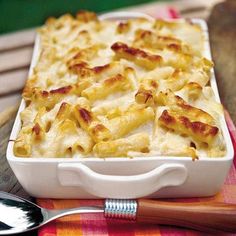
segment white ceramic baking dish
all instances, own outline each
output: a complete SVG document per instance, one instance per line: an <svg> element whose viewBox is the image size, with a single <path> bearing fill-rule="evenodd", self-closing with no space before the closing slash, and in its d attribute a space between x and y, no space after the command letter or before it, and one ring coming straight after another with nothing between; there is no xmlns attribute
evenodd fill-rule
<svg viewBox="0 0 236 236"><path fill-rule="evenodd" d="M110 158L106 159L94 158L78 158L74 159L58 158L21 158L14 156L13 149L13 142L9 142L7 150L7 159L11 167L22 186L31 196L46 198L137 198L144 197L161 198L210 196L216 194L220 189L226 177L231 165L234 154L233 147L223 115L220 119L227 150L226 155L222 158L202 158L194 162L190 157L170 157L166 156L127 158ZM121 12L117 13L111 13L100 16L100 19L122 20L141 16L153 20L150 16L138 13L128 13ZM12 140L16 139L21 126L20 113L25 107L24 101L22 100L13 128L10 138ZM205 38L205 53L207 58L211 58L209 44L207 26L203 20L194 19L193 22L198 24L202 27ZM39 36L36 39L30 72L31 72L37 60L39 45ZM217 100L220 101L215 78L212 70L211 84Z"/></svg>

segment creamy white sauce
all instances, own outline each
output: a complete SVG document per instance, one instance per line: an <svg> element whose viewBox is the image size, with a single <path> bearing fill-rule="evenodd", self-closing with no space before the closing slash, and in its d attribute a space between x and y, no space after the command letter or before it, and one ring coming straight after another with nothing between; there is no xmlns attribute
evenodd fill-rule
<svg viewBox="0 0 236 236"><path fill-rule="evenodd" d="M43 69L39 71L40 80L35 84L44 88L53 89L70 84L76 83L78 76L68 72L67 67L61 61L66 55L69 50L76 45L81 48L85 48L96 43L104 43L108 46L102 49L98 52L98 56L91 60L90 66L100 66L109 63L113 60L114 53L110 47L114 42L121 41L131 46L135 33L137 29L155 30L152 27L153 23L146 21L140 21L131 24L131 30L125 34L117 34L114 25L110 22L106 22L99 32L93 31L96 27L95 23L82 24L79 30L70 30L70 24L65 24L64 29L49 33L47 37L54 37L62 43L56 45L57 56L61 57L49 65L45 65L41 60L40 65ZM134 90L114 93L102 100L93 101L91 109L105 125L109 121L102 112L109 111L117 107L123 112L135 101L135 95L139 88L138 81L146 78L156 80L159 85L158 91L163 91L167 90L165 80L174 72L174 68L169 66L155 69L151 71L136 65L134 62L121 59L117 68L98 77L96 80L100 83L105 79L121 71L126 67L131 67L135 69L136 75L132 80ZM148 133L150 138L150 153L141 155L177 155L185 148L189 146L192 139L189 137L185 137L163 128L159 126L157 121L164 109L169 109L163 106L157 108L155 121L149 122L142 125L128 134L127 135L143 132ZM203 45L202 33L198 29L185 24L185 26L180 26L173 30L163 27L158 33L158 35L173 36L173 35L187 43L197 52L202 53ZM210 88L204 87L201 96L195 102L191 101L190 104L208 112L213 116L219 127L219 117L222 113L220 105L216 103ZM42 156L43 151L51 157L58 147L54 139L58 135L57 130L52 128L46 135L45 141L33 145L33 156ZM60 106L63 101L73 105L77 104L79 98L75 95L69 95L64 98L50 111L43 116L42 121L45 123L49 121L53 122ZM206 79L202 72L190 70L189 81L196 82L205 87ZM163 57L164 61L173 60L173 58L179 58L172 51L164 50L162 51L154 50L153 53L157 53ZM86 38L80 42L76 41L77 34L83 30L89 31L90 39L86 44ZM65 147L76 141L76 135L66 136L61 144ZM197 151L200 156L208 156L208 149L199 147ZM34 108L31 114L26 114L27 121L33 122L36 112ZM186 91L180 90L175 93L187 101L188 100ZM140 155L142 154L133 152L128 155ZM217 139L218 144L222 144L222 139ZM49 86L46 84L50 81L54 83ZM76 152L75 157L83 156Z"/></svg>

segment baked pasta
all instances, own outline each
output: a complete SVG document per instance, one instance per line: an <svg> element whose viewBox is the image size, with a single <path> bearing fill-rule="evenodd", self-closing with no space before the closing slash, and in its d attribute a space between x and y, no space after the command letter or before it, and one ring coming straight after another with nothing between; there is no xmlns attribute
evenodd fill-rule
<svg viewBox="0 0 236 236"><path fill-rule="evenodd" d="M74 17L68 14L57 19L53 18L48 19L44 26L39 29L40 45L38 60L24 88L23 95L26 106L21 115L22 126L14 145L14 152L17 157L122 157L147 156L179 156L196 158L201 157L223 157L226 149L220 125L220 116L222 116L222 106L215 101L214 94L210 86L210 79L213 62L204 56L204 42L203 33L200 26L189 21L179 21L149 20L141 18L119 22L99 20L95 13L82 11Z"/></svg>

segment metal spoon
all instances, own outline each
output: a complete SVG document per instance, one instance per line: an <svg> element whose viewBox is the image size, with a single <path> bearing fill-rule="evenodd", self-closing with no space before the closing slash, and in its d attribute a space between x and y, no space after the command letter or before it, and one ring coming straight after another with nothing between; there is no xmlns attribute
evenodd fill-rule
<svg viewBox="0 0 236 236"><path fill-rule="evenodd" d="M31 202L22 198L4 192L0 192L0 235L7 235L16 233L20 233L35 229L57 218L72 214L81 213L87 213L104 212L103 207L96 206L92 207L82 207L70 209L60 210L49 210L42 208Z"/></svg>
<svg viewBox="0 0 236 236"><path fill-rule="evenodd" d="M171 202L166 202L154 200L147 200L143 199L137 200L116 200L106 199L104 205L100 206L81 207L77 208L60 210L49 210L42 208L31 202L24 199L4 192L0 192L0 235L8 235L16 233L20 233L35 229L57 218L72 214L85 213L93 213L104 212L105 217L110 218L119 218L133 220L140 222L160 224L176 225L209 232L220 232L225 231L232 232L236 232L236 205L231 204L204 202L191 203Z"/></svg>

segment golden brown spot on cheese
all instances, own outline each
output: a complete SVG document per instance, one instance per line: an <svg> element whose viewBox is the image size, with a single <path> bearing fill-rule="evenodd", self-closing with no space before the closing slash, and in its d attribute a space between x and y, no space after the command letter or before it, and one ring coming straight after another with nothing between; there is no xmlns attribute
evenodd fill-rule
<svg viewBox="0 0 236 236"><path fill-rule="evenodd" d="M181 40L168 36L160 36L153 32L148 30L138 29L135 33L134 45L148 47L146 48L151 48L162 49L166 47L170 49L171 50L176 50L178 51L182 49L182 45Z"/></svg>
<svg viewBox="0 0 236 236"><path fill-rule="evenodd" d="M214 118L209 114L203 110L199 108L194 107L190 105L186 102L181 97L176 95L170 90L169 91L165 93L161 92L155 97L156 101L159 105L163 105L168 106L174 111L178 114L180 115L185 113L187 117L188 117L192 120L196 120L209 124L214 124Z"/></svg>
<svg viewBox="0 0 236 236"><path fill-rule="evenodd" d="M186 86L191 88L195 88L202 89L202 86L199 84L195 82L189 82Z"/></svg>
<svg viewBox="0 0 236 236"><path fill-rule="evenodd" d="M71 65L70 64L71 61L69 61L71 60L67 61L67 66L68 64L69 69L74 70L75 69L76 70L78 68L82 67L83 68L88 67L88 64L86 62L82 61L79 62Z"/></svg>
<svg viewBox="0 0 236 236"><path fill-rule="evenodd" d="M32 95L33 94L35 89L34 87L36 82L37 82L38 78L38 76L36 75L34 75L30 77L26 82L26 84L23 90L23 93L22 94L25 99L29 99Z"/></svg>
<svg viewBox="0 0 236 236"><path fill-rule="evenodd" d="M180 41L179 39L168 36L158 36L159 39L167 42L171 44L176 44L181 43L181 39Z"/></svg>
<svg viewBox="0 0 236 236"><path fill-rule="evenodd" d="M106 86L110 86L125 80L125 77L120 74L117 74L117 75L105 80L104 83Z"/></svg>
<svg viewBox="0 0 236 236"><path fill-rule="evenodd" d="M215 136L218 132L218 128L214 126L209 125L198 121L191 122L187 117L181 116L180 115L179 119L182 124L187 128L189 128L195 133L200 133L204 136Z"/></svg>
<svg viewBox="0 0 236 236"><path fill-rule="evenodd" d="M72 59L72 60L75 59L79 59L83 57L83 53L84 52L80 51L74 55Z"/></svg>
<svg viewBox="0 0 236 236"><path fill-rule="evenodd" d="M52 123L49 121L48 121L45 128L45 132L49 132L50 128L51 130Z"/></svg>
<svg viewBox="0 0 236 236"><path fill-rule="evenodd" d="M167 45L167 48L176 52L181 52L181 45L172 43L172 44Z"/></svg>
<svg viewBox="0 0 236 236"><path fill-rule="evenodd" d="M172 124L176 123L176 121L174 117L170 116L167 110L164 110L159 118L159 120L168 125L168 124Z"/></svg>
<svg viewBox="0 0 236 236"><path fill-rule="evenodd" d="M98 74L106 70L110 67L110 64L104 64L106 65L98 66L97 66L91 69L93 70L95 74Z"/></svg>
<svg viewBox="0 0 236 236"><path fill-rule="evenodd" d="M60 106L60 107L57 113L56 118L60 118L60 116L64 113L66 109L69 104L65 102L63 102Z"/></svg>
<svg viewBox="0 0 236 236"><path fill-rule="evenodd" d="M175 94L176 102L177 105L185 110L192 111L190 110L195 110L202 113L203 114L207 115L208 116L210 115L201 109L200 108L196 108L186 103L180 96L176 95Z"/></svg>
<svg viewBox="0 0 236 236"><path fill-rule="evenodd" d="M151 86L154 88L158 88L158 83L156 81L152 80L151 81Z"/></svg>
<svg viewBox="0 0 236 236"><path fill-rule="evenodd" d="M144 103L146 104L152 101L153 101L153 97L152 92L147 90L141 89L135 94L135 99L137 103Z"/></svg>
<svg viewBox="0 0 236 236"><path fill-rule="evenodd" d="M141 38L144 39L147 37L150 37L153 33L151 31L145 30L138 30L137 32L136 30L136 35Z"/></svg>
<svg viewBox="0 0 236 236"><path fill-rule="evenodd" d="M108 141L111 137L110 130L106 128L103 124L99 123L97 124L93 127L92 127L91 131L94 137L94 141L97 142L104 141Z"/></svg>
<svg viewBox="0 0 236 236"><path fill-rule="evenodd" d="M190 143L190 147L191 147L195 149L196 149L196 144L195 143L191 141Z"/></svg>
<svg viewBox="0 0 236 236"><path fill-rule="evenodd" d="M78 33L81 35L85 34L85 35L89 34L88 30L82 30Z"/></svg>
<svg viewBox="0 0 236 236"><path fill-rule="evenodd" d="M147 57L147 53L146 53L143 51L142 50L131 47L128 47L126 44L118 42L116 43L114 43L111 47L112 50L116 51L120 52L118 51L123 51L134 56L137 56L138 55L142 57Z"/></svg>
<svg viewBox="0 0 236 236"><path fill-rule="evenodd" d="M77 145L77 147L78 151L84 153L85 152L84 148L80 145Z"/></svg>
<svg viewBox="0 0 236 236"><path fill-rule="evenodd" d="M190 105L182 101L184 100L180 97L178 96L176 96L177 101L177 105L182 108L186 110L191 110L193 107Z"/></svg>
<svg viewBox="0 0 236 236"><path fill-rule="evenodd" d="M207 117L205 118L213 119L208 113L199 108L194 107L186 103L181 97L177 96L176 95L177 101L177 105L187 111L192 111L196 113L196 115L202 114L200 115L204 116L203 115Z"/></svg>
<svg viewBox="0 0 236 236"><path fill-rule="evenodd" d="M108 69L110 68L110 64L100 65L102 66L96 66L92 68L90 68L86 62L80 62L75 64L69 65L69 70L70 70L75 73L80 75L82 77L87 77L98 74L102 73Z"/></svg>
<svg viewBox="0 0 236 236"><path fill-rule="evenodd" d="M179 77L182 71L179 69L175 69L171 76L171 78L178 79L179 79Z"/></svg>
<svg viewBox="0 0 236 236"><path fill-rule="evenodd" d="M82 63L80 62L85 63L93 59L96 57L99 50L100 49L105 47L105 45L103 44L94 44L94 45L83 48L82 49L80 48L75 47L69 50L71 54L74 54L74 56L66 62L68 66L75 64Z"/></svg>
<svg viewBox="0 0 236 236"><path fill-rule="evenodd" d="M143 153L149 153L149 151L150 151L148 147L144 147L146 148L142 148L140 151Z"/></svg>
<svg viewBox="0 0 236 236"><path fill-rule="evenodd" d="M98 124L92 128L94 129L92 130L93 134L98 134L96 133L101 132L107 129L103 124Z"/></svg>
<svg viewBox="0 0 236 236"><path fill-rule="evenodd" d="M39 136L38 135L40 134L41 128L39 124L37 123L33 126L32 131L33 133L34 131L35 135Z"/></svg>
<svg viewBox="0 0 236 236"><path fill-rule="evenodd" d="M67 150L67 151L70 155L72 152L72 147L68 147Z"/></svg>
<svg viewBox="0 0 236 236"><path fill-rule="evenodd" d="M120 34L127 33L130 29L130 24L127 22L120 22L117 27L116 31L118 31L116 32Z"/></svg>
<svg viewBox="0 0 236 236"><path fill-rule="evenodd" d="M119 53L119 52L124 53L131 55L135 57L140 57L145 58L151 60L158 61L162 61L162 57L158 55L153 55L146 52L137 48L131 47L121 42L115 42L111 47L112 50Z"/></svg>
<svg viewBox="0 0 236 236"><path fill-rule="evenodd" d="M191 100L192 99L196 100L201 94L202 89L201 85L197 84L199 83L194 82L190 82L184 86L185 87L183 88L188 90L188 96Z"/></svg>
<svg viewBox="0 0 236 236"><path fill-rule="evenodd" d="M45 91L41 91L41 94L43 97L47 97L49 94L49 92L44 90Z"/></svg>
<svg viewBox="0 0 236 236"><path fill-rule="evenodd" d="M72 88L72 87L70 84L69 86L65 86L57 89L51 90L50 89L50 94L65 94L69 93Z"/></svg>
<svg viewBox="0 0 236 236"><path fill-rule="evenodd" d="M80 75L82 77L86 77L91 76L93 71L89 68L87 63L85 62L81 62L79 63L73 64L69 66L69 70L70 70L75 73Z"/></svg>
<svg viewBox="0 0 236 236"><path fill-rule="evenodd" d="M91 112L90 112L84 108L80 108L78 109L81 117L86 123L90 123L92 120L92 116Z"/></svg>
<svg viewBox="0 0 236 236"><path fill-rule="evenodd" d="M219 131L217 127L198 121L191 122L188 118L184 116L172 115L170 111L165 110L162 114L159 119L160 124L165 126L170 129L174 130L181 134L186 134L193 137L196 140L210 144Z"/></svg>
<svg viewBox="0 0 236 236"><path fill-rule="evenodd" d="M60 112L60 110L63 111L64 111L66 107L68 104L69 103L63 102L60 107L59 110Z"/></svg>

